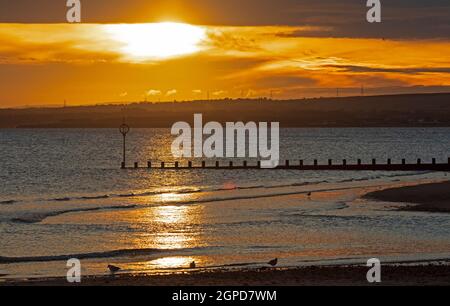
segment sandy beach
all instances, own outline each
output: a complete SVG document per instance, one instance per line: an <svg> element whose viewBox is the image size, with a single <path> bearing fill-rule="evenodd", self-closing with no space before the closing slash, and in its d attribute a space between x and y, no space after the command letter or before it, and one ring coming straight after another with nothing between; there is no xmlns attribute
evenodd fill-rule
<svg viewBox="0 0 450 306"><path fill-rule="evenodd" d="M387 189L370 193L365 196L365 198L385 202L410 203L415 204L401 209L402 210L412 211L431 212L450 213L450 183L448 180L447 182L427 184L423 184L421 185Z"/></svg>
<svg viewBox="0 0 450 306"><path fill-rule="evenodd" d="M313 267L282 269L269 269L226 271L221 270L168 275L134 275L126 274L114 276L88 277L82 279L81 286L365 286L374 285L368 283L366 279L368 268L361 266L330 266L328 267ZM391 286L402 286L406 285L419 286L448 286L450 282L450 260L432 263L422 263L415 265L390 265L382 267L382 283L376 285ZM30 280L22 280L0 283L0 286L73 286L73 284L68 284L64 278L54 278L52 279Z"/></svg>

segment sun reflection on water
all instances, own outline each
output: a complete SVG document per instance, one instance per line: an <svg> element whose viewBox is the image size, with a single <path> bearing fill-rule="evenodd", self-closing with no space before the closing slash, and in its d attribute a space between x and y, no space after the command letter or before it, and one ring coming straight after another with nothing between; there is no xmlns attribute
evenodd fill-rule
<svg viewBox="0 0 450 306"><path fill-rule="evenodd" d="M137 238L134 242L138 248L148 248L164 250L191 249L192 248L201 247L205 245L200 236L200 232L195 230L195 226L202 223L203 213L203 207L196 205L160 205L139 212L139 216L136 216L138 223L147 225L142 230L145 232ZM176 195L167 194L167 197L173 198Z"/></svg>
<svg viewBox="0 0 450 306"><path fill-rule="evenodd" d="M168 193L164 193L160 195L158 200L163 203L170 203L185 202L191 199L192 198L190 194L169 193Z"/></svg>
<svg viewBox="0 0 450 306"><path fill-rule="evenodd" d="M196 259L192 257L187 257L175 256L173 257L166 257L157 259L149 262L148 265L153 266L157 266L158 268L165 269L187 268L189 268L191 263L195 261L196 261Z"/></svg>

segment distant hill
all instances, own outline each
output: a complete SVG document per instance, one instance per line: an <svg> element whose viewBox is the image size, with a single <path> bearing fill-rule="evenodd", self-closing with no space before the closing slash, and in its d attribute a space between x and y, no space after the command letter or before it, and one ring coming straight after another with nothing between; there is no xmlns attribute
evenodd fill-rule
<svg viewBox="0 0 450 306"><path fill-rule="evenodd" d="M126 113L128 124L135 128L162 127L171 127L176 121L183 121L192 122L194 113L203 113L205 121L232 122L242 121L271 122L280 122L282 127L378 127L441 126L450 127L450 93L442 94L423 94L359 97L327 98L281 101L263 100L230 100L169 103L136 103L128 105ZM93 106L57 108L0 109L0 128L116 128L122 123L123 107L116 105L107 105L103 106Z"/></svg>

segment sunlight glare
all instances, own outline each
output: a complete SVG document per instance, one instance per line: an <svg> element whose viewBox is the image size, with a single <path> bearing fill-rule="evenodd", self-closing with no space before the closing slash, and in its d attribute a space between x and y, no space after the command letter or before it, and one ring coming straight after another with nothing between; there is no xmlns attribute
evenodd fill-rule
<svg viewBox="0 0 450 306"><path fill-rule="evenodd" d="M164 22L162 23L136 24L128 24L106 25L106 31L113 39L121 44L121 52L128 56L138 60L155 58L160 59L190 54L200 51L200 44L206 37L206 31L201 27L187 24L170 22Z"/></svg>
<svg viewBox="0 0 450 306"><path fill-rule="evenodd" d="M189 268L190 263L196 260L192 257L183 257L179 256L177 257L173 256L175 257L166 257L157 259L150 262L151 265L155 265L159 267L160 268L167 268L171 269L178 268Z"/></svg>

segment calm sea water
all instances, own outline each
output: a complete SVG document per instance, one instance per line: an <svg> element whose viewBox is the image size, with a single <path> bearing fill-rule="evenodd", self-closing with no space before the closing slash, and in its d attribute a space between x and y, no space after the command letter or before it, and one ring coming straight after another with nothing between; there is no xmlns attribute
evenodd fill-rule
<svg viewBox="0 0 450 306"><path fill-rule="evenodd" d="M193 259L202 267L227 267L258 266L277 256L282 265L298 265L312 262L349 261L377 256L389 259L418 259L450 257L450 216L439 214L395 212L388 203L374 203L358 199L363 193L385 186L446 179L445 173L333 172L273 171L269 170L204 171L120 170L122 137L117 130L87 129L74 130L0 130L0 273L9 277L55 275L65 275L65 258L72 257L83 259L83 269L90 274L105 274L105 263L117 263L130 271L169 271L186 268ZM446 161L450 151L450 128L364 129L282 129L281 134L281 160L303 160L311 164L315 158L324 163L329 159L355 161L359 158L368 162L375 158L381 161L389 158L399 161L404 158L412 162L418 159ZM128 136L128 162L172 161L170 131L162 129L135 129ZM305 195L312 190L313 197Z"/></svg>

